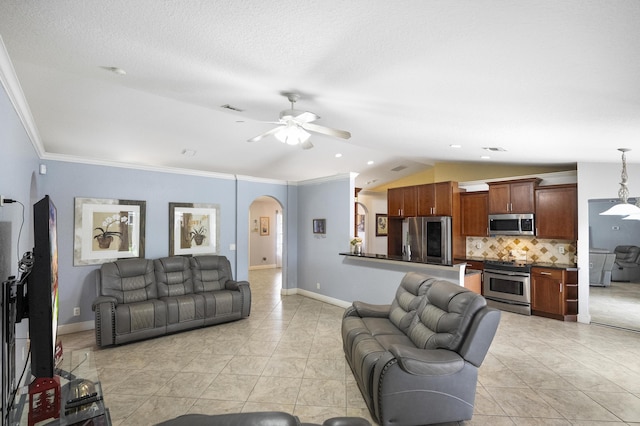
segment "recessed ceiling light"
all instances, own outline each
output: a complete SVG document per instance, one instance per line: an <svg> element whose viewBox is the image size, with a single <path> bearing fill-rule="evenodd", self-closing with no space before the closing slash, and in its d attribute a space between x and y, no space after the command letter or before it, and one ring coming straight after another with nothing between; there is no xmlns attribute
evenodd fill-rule
<svg viewBox="0 0 640 426"><path fill-rule="evenodd" d="M335 156L335 158L341 158L342 156L342 154L340 153L336 153Z"/></svg>
<svg viewBox="0 0 640 426"><path fill-rule="evenodd" d="M121 68L117 67L100 67L106 70L114 73L120 75L125 75L127 74L125 70Z"/></svg>
<svg viewBox="0 0 640 426"><path fill-rule="evenodd" d="M372 160L370 160L366 163L369 165L373 165L374 163L374 161Z"/></svg>
<svg viewBox="0 0 640 426"><path fill-rule="evenodd" d="M484 155L484 156L479 157L484 160L487 160L491 158L492 157L488 156Z"/></svg>
<svg viewBox="0 0 640 426"><path fill-rule="evenodd" d="M196 151L194 150L184 149L181 154L187 157L193 157L196 153Z"/></svg>
<svg viewBox="0 0 640 426"><path fill-rule="evenodd" d="M451 144L449 145L451 148L455 148L457 149L462 148L462 145L458 144Z"/></svg>

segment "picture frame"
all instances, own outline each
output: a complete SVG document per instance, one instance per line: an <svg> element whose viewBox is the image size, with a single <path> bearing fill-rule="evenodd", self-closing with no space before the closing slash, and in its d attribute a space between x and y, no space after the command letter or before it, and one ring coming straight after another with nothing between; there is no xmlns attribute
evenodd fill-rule
<svg viewBox="0 0 640 426"><path fill-rule="evenodd" d="M106 199L75 197L74 204L74 266L80 266L100 264L128 258L145 258L145 243L146 202L137 200Z"/></svg>
<svg viewBox="0 0 640 426"><path fill-rule="evenodd" d="M269 236L270 229L269 226L269 217L260 217L260 236Z"/></svg>
<svg viewBox="0 0 640 426"><path fill-rule="evenodd" d="M378 236L387 236L388 234L388 215L386 214L376 214L376 226L375 235Z"/></svg>
<svg viewBox="0 0 640 426"><path fill-rule="evenodd" d="M314 235L315 234L326 234L326 219L313 219L312 227Z"/></svg>
<svg viewBox="0 0 640 426"><path fill-rule="evenodd" d="M219 205L215 204L169 202L169 256L175 256L180 255L187 256L209 254L219 254L219 222L220 218Z"/></svg>

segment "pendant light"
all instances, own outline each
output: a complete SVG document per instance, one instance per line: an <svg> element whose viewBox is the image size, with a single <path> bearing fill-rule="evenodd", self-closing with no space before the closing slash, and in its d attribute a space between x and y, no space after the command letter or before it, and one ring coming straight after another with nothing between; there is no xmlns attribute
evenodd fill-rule
<svg viewBox="0 0 640 426"><path fill-rule="evenodd" d="M620 202L599 215L616 215L623 216L636 215L640 214L640 207L632 204L628 203L629 191L627 185L628 176L626 166L626 152L631 150L627 148L618 148L618 150L622 152L622 167L620 187L618 191L618 195Z"/></svg>

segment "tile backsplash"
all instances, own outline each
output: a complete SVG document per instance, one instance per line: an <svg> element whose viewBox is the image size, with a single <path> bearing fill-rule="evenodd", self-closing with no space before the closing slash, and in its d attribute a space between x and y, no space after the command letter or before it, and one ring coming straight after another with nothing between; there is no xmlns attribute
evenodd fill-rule
<svg viewBox="0 0 640 426"><path fill-rule="evenodd" d="M515 260L520 261L544 263L572 264L576 263L577 250L575 241L547 239L540 239L535 237L519 236L499 236L495 237L466 237L466 254L468 258L478 258L496 260Z"/></svg>

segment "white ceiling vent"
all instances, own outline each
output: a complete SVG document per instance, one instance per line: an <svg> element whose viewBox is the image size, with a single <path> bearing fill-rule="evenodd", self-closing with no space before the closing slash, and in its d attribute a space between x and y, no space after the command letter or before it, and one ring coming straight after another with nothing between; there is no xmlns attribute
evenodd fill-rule
<svg viewBox="0 0 640 426"><path fill-rule="evenodd" d="M484 147L481 149L487 150L485 151L498 152L506 152L507 150L501 147Z"/></svg>
<svg viewBox="0 0 640 426"><path fill-rule="evenodd" d="M396 167L392 169L391 170L391 171L398 172L403 170L407 168L407 166L401 165Z"/></svg>

